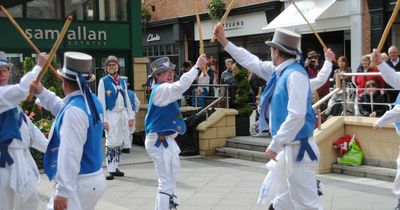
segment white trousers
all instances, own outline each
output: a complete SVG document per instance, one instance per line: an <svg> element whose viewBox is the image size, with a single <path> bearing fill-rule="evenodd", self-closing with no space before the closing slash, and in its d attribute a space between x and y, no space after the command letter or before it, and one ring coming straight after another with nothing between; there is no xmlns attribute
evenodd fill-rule
<svg viewBox="0 0 400 210"><path fill-rule="evenodd" d="M118 147L122 145L125 139L128 139L130 134L129 125L128 123L129 119L128 114L126 110L123 110L119 112L111 111L106 111L106 121L108 122L109 126L109 132L105 131L106 141L105 146L112 148Z"/></svg>
<svg viewBox="0 0 400 210"><path fill-rule="evenodd" d="M130 149L132 146L133 139L133 135L136 129L135 126L135 122L136 122L134 119L134 123L132 127L129 127L130 135L129 133L129 138L125 138L123 142L123 149Z"/></svg>
<svg viewBox="0 0 400 210"><path fill-rule="evenodd" d="M37 191L37 187L39 180L39 172L35 163L30 153L28 148L24 149L12 149L10 146L8 150L14 162L10 167L7 163L5 168L0 168L0 210L33 210L37 209L39 200L38 199Z"/></svg>
<svg viewBox="0 0 400 210"><path fill-rule="evenodd" d="M38 202L39 202L37 193L35 185L33 192L28 195L25 200L21 199L18 192L17 192L13 189L10 186L10 171L8 167L9 166L5 166L8 168L0 168L0 210L36 210L38 207Z"/></svg>
<svg viewBox="0 0 400 210"><path fill-rule="evenodd" d="M173 195L176 188L176 178L180 171L180 160L179 156L180 150L175 140L176 135L167 136L166 141L168 142L168 146L166 149L162 143L158 148L154 144L156 143L158 136L156 133L151 133L146 136L145 144L146 150L149 155L152 159L155 165L156 170L158 179L158 192L157 191L155 210L169 210L169 196L164 194L158 193L161 192L171 195Z"/></svg>
<svg viewBox="0 0 400 210"><path fill-rule="evenodd" d="M68 196L68 210L94 210L96 205L103 195L106 188L106 183L105 179L102 169L98 171L91 174L83 175L79 175L77 185L78 183L77 192L71 192ZM47 210L53 210L55 194L54 190L53 193L47 206Z"/></svg>
<svg viewBox="0 0 400 210"><path fill-rule="evenodd" d="M275 192L273 203L274 208L277 210L321 210L322 208L319 203L319 200L317 192L316 177L316 170L318 166L318 161L312 161L306 152L304 157L301 162L296 161L297 155L301 144L287 145L284 150L278 154L278 161L269 173L279 173L273 170L283 171L285 179L279 179L277 174L270 176L275 178L278 183L274 188ZM313 138L309 138L309 143L319 160L320 155L318 147Z"/></svg>
<svg viewBox="0 0 400 210"><path fill-rule="evenodd" d="M394 185L393 192L398 199L400 199L400 151L397 158L397 173L394 181Z"/></svg>

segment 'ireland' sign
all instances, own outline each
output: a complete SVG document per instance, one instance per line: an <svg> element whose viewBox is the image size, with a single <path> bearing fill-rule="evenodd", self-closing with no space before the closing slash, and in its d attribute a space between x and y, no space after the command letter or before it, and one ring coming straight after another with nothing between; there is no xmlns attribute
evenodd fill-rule
<svg viewBox="0 0 400 210"><path fill-rule="evenodd" d="M129 49L130 43L129 28L129 24L125 23L79 22L72 22L68 31L60 48L73 49ZM50 49L59 35L63 24L61 21L30 21L25 20L21 21L18 21L29 38L37 45L39 49ZM4 19L0 19L0 28L2 28L3 34L0 40L0 49L13 48L24 48L29 47L26 43L9 22Z"/></svg>

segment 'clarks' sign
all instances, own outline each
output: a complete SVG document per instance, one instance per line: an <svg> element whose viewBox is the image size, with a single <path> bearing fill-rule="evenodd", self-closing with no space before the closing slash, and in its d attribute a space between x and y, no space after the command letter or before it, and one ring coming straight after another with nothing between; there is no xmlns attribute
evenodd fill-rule
<svg viewBox="0 0 400 210"><path fill-rule="evenodd" d="M107 32L103 30L89 30L84 26L79 26L75 29L71 29L67 31L66 38L68 41L68 45L76 45L97 46L107 46ZM27 28L25 32L29 38L36 40L56 40L60 33L60 30L56 29L33 29Z"/></svg>

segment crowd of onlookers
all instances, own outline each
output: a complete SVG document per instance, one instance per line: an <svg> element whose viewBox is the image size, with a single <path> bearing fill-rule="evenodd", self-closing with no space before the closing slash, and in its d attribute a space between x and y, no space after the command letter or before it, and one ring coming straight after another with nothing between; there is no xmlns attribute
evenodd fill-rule
<svg viewBox="0 0 400 210"><path fill-rule="evenodd" d="M333 62L332 72L329 80L312 94L315 102L326 95L335 88L335 84L340 84L345 88L336 93L325 103L320 106L321 111L323 111L323 120L331 116L344 115L356 115L372 117L381 117L394 103L399 92L398 90L394 90L385 82L381 76L340 76L340 83L336 83L336 74L340 73L363 72L379 72L377 68L370 66L371 61L369 55L363 55L360 60L360 64L357 69L353 71L349 66L348 59L344 56L339 56L337 60ZM183 94L182 105L204 107L216 98L222 95L229 96L229 103L231 108L235 108L236 87L239 82L235 80L234 73L239 70L239 65L235 63L233 59L229 58L225 60L225 68L221 73L218 69L218 62L213 56L209 56L205 71L198 75L192 86ZM304 61L304 66L310 78L316 77L323 64L321 55L315 51L309 51ZM266 82L262 79L249 71L248 80L250 85L249 94L249 103L256 105L256 97L265 86ZM392 45L388 50L388 54L383 53L383 57L389 65L397 71L400 71L400 62L398 48ZM190 61L185 61L176 76L176 80L184 73L190 70L194 64ZM228 87L205 86L207 85L223 84ZM347 103L343 111L343 100ZM151 78L148 79L150 84Z"/></svg>

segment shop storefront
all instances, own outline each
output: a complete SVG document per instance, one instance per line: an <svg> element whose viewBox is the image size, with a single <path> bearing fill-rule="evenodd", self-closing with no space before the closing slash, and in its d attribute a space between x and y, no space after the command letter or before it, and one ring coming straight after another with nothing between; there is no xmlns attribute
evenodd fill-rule
<svg viewBox="0 0 400 210"><path fill-rule="evenodd" d="M267 21L274 19L279 14L282 9L283 3L279 2L268 2L268 3L233 9L224 24L225 35L229 38L230 41L237 45L245 48L263 60L268 59L270 51L266 49L265 40L272 40L273 32L267 33L261 29L267 24ZM232 57L227 53L224 50L219 44L211 45L209 41L212 39L214 27L216 23L214 21L207 19L209 20L202 20L203 37L205 46L205 51L207 55L216 58L218 63L218 70L220 75L225 69L225 59ZM197 23L195 21L194 26L194 38L196 42L196 47L198 47L199 36Z"/></svg>
<svg viewBox="0 0 400 210"><path fill-rule="evenodd" d="M160 57L167 56L170 58L171 62L175 64L179 64L184 61L180 57L181 46L179 40L180 39L175 38L180 36L176 35L179 33L178 28L178 24L169 24L171 25L166 25L158 27L150 28L146 29L146 30L143 34L143 54L150 59L150 63Z"/></svg>
<svg viewBox="0 0 400 210"><path fill-rule="evenodd" d="M318 32L325 44L335 52L337 56L344 55L350 59L352 70L355 70L359 64L362 53L362 16L362 1L357 0L323 0L319 1L297 1L296 4L307 18L313 28ZM285 10L274 20L263 28L267 31L272 31L276 28L286 28L302 35L301 49L304 54L312 50L316 50L322 54L323 50L315 36L302 17L290 1L285 6Z"/></svg>
<svg viewBox="0 0 400 210"><path fill-rule="evenodd" d="M114 55L119 58L120 70L120 75L127 75L133 82L132 61L132 57L139 55L141 56L142 48L140 43L139 47L134 47L134 37L141 39L141 33L133 33L132 28L134 24L128 17L128 8L134 5L125 0L110 0L105 2L104 0L92 0L79 4L73 4L68 0L37 0L10 6L8 10L15 16L18 23L23 29L25 33L40 50L44 52L49 52L56 40L60 32L65 20L64 16L73 15L74 19L71 24L57 52L57 62L60 68L63 61L63 53L66 51L77 51L89 54L94 58L93 65L93 71L96 75L97 80L101 78L104 74L104 62L107 56ZM31 48L28 44L11 24L8 19L4 17L0 17L0 28L2 32L2 37L0 40L0 50L5 51L8 57L14 64L13 75L10 82L17 82L22 75L23 61L25 57L34 57L36 56ZM48 7L54 9L57 14L48 14L42 9ZM114 7L112 9L104 7L104 3ZM140 10L135 8L132 13ZM98 85L93 85L95 89Z"/></svg>

